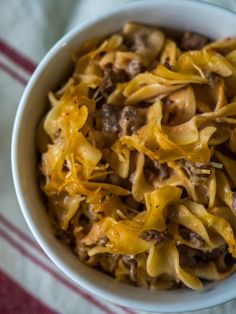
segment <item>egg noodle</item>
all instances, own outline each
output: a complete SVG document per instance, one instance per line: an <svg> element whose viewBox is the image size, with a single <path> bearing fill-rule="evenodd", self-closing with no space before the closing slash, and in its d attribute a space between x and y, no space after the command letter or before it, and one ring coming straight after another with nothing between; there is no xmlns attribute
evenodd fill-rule
<svg viewBox="0 0 236 314"><path fill-rule="evenodd" d="M67 82L56 92L49 92L50 109L40 123L37 133L37 143L40 154L40 186L47 199L48 212L55 230L56 237L71 248L81 261L126 283L153 289L167 289L186 286L192 289L201 289L207 281L221 280L235 271L236 247L235 237L236 225L236 160L236 38L228 38L209 43L207 39L197 34L185 34L184 42L178 37L168 38L165 32L149 26L127 23L122 31L102 40L90 40L83 45L75 61L74 72ZM201 47L194 46L194 40L201 40Z"/></svg>

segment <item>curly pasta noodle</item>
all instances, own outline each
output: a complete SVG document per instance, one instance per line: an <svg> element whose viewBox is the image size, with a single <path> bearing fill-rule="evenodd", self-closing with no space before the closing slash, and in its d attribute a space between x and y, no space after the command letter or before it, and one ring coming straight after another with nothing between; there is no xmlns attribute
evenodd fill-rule
<svg viewBox="0 0 236 314"><path fill-rule="evenodd" d="M178 37L168 38L165 32L153 27L127 23L122 31L102 40L90 40L84 44L75 60L74 72L67 82L57 92L49 92L50 109L40 123L37 133L38 148L40 156L41 189L47 197L47 208L55 230L56 237L70 247L81 261L110 275L123 282L153 289L167 289L186 286L192 289L201 289L206 281L223 279L235 271L236 247L235 239L236 221L236 199L234 190L236 186L236 38L228 38L209 43L208 39L200 35L188 33Z"/></svg>

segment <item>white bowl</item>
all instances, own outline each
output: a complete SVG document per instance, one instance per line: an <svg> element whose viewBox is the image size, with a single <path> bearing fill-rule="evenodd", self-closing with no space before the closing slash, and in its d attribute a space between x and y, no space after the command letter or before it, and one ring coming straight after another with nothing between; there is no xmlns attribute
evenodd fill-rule
<svg viewBox="0 0 236 314"><path fill-rule="evenodd" d="M186 289L155 292L136 287L129 286L118 282L100 272L83 265L70 251L54 238L51 226L39 193L36 176L35 129L44 111L47 100L47 92L54 89L67 73L71 63L71 56L86 39L93 38L99 38L121 29L124 23L128 21L133 21L198 32L215 39L223 37L236 35L236 15L230 11L205 3L180 0L167 0L151 1L147 0L140 2L136 2L123 6L116 10L108 12L81 24L66 35L48 52L39 65L30 80L22 97L15 120L12 143L12 168L15 187L19 203L25 218L33 234L45 252L56 265L74 281L94 294L117 304L145 311L172 312L177 312L202 309L228 301L236 297L236 274L223 281L207 285L203 291L198 292Z"/></svg>

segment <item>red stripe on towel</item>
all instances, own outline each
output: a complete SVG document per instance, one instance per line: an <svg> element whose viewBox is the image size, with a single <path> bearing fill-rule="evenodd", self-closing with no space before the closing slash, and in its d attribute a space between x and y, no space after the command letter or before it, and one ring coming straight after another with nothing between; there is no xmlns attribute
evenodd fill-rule
<svg viewBox="0 0 236 314"><path fill-rule="evenodd" d="M0 69L4 71L10 76L14 79L21 83L22 85L26 85L27 83L27 81L19 74L6 65L4 64L0 61Z"/></svg>
<svg viewBox="0 0 236 314"><path fill-rule="evenodd" d="M13 280L0 270L0 313L5 314L22 313L27 314L31 313L38 314L53 314L58 313L51 309L40 301L34 296L29 293Z"/></svg>
<svg viewBox="0 0 236 314"><path fill-rule="evenodd" d="M26 234L19 229L18 227L13 224L6 218L0 213L0 221L5 227L13 232L20 238L28 244L38 251L43 254L45 254L44 252L39 245Z"/></svg>
<svg viewBox="0 0 236 314"><path fill-rule="evenodd" d="M36 67L36 64L29 58L24 55L20 52L18 51L2 39L0 39L0 53L4 54L4 55L27 72L31 74L32 74Z"/></svg>

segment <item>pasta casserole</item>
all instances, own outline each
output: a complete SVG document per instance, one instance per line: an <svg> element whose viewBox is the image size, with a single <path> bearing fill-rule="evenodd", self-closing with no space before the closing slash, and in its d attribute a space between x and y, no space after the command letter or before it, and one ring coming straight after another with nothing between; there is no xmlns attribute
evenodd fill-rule
<svg viewBox="0 0 236 314"><path fill-rule="evenodd" d="M181 34L133 23L126 23L122 30L102 40L90 40L84 43L74 61L74 71L68 80L55 92L48 92L50 107L40 123L36 134L39 153L40 186L45 196L49 216L52 222L56 238L68 245L81 261L125 283L152 289L171 289L181 287L201 290L206 282L220 280L235 272L236 246L235 237L236 223L236 38L226 38L211 42L204 36L188 32Z"/></svg>

